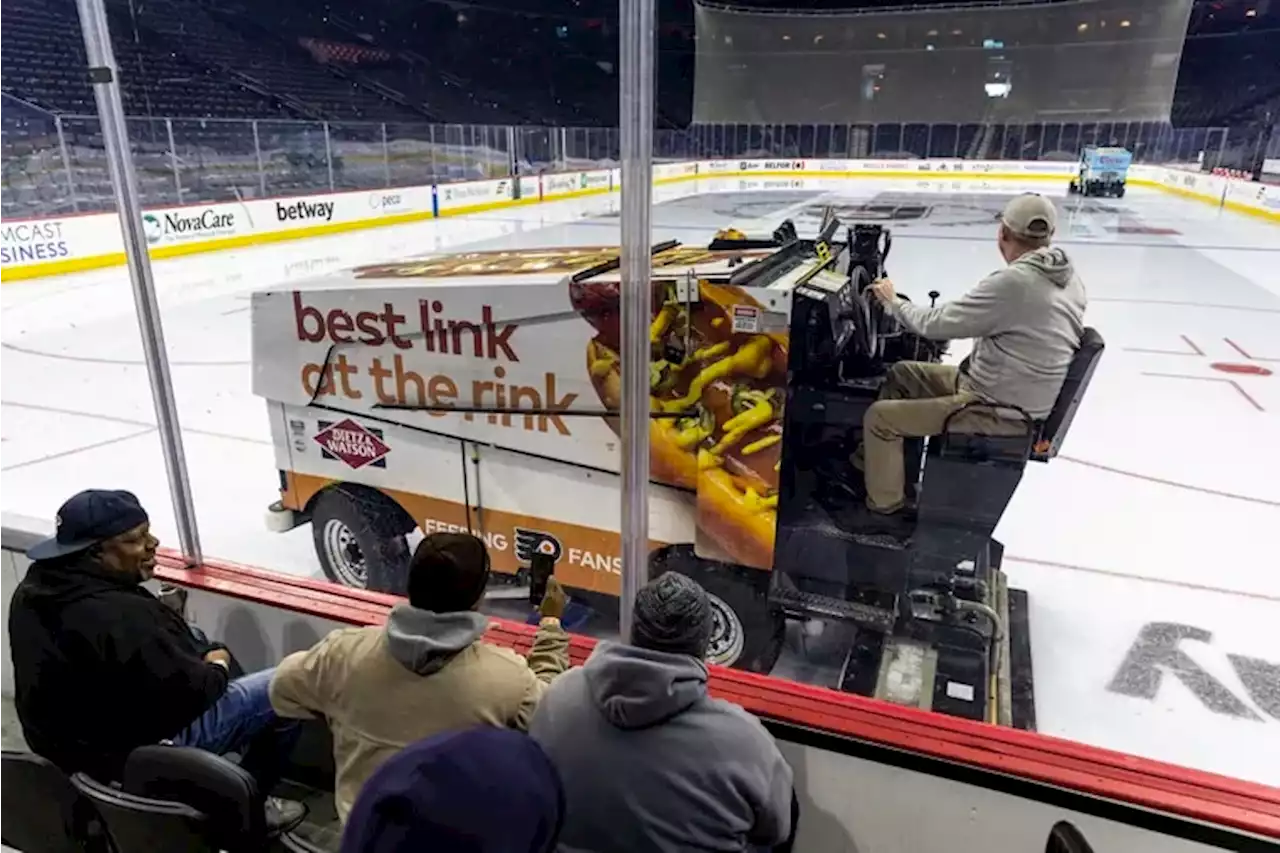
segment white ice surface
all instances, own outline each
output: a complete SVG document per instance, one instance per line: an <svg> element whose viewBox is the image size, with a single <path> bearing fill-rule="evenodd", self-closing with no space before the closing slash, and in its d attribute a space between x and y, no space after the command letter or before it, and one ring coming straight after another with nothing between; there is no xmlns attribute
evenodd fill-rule
<svg viewBox="0 0 1280 853"><path fill-rule="evenodd" d="M1063 217L1062 238L1090 290L1089 322L1105 335L1109 348L1060 458L1047 466L1031 465L1000 527L1012 583L1029 591L1038 721L1042 732L1258 781L1280 785L1280 780L1280 567L1280 227L1151 190L1136 189L1102 213L1082 211ZM159 262L154 268L205 554L298 575L319 576L308 527L282 534L267 533L261 516L279 495L263 402L250 395L248 292L339 267L474 246L613 244L618 236L617 197L580 200ZM123 268L3 285L2 510L51 519L69 493L90 486L133 489L143 499L162 538L177 543L128 277ZM999 264L990 219L961 217L978 196L967 188L947 196L932 188L938 222L950 215L960 226L934 228L930 218L897 224L889 268L899 288L919 297L934 287L950 298ZM1209 631L1209 642L1184 640L1179 647L1252 710L1247 719L1213 711L1167 671L1153 700L1125 695L1108 687L1144 624L1176 622ZM731 216L741 225L776 225L781 204L717 194L738 186L731 181L662 187L655 201L698 195L700 199L655 209L655 237L702 243ZM868 199L880 193L922 190L918 182L825 182L831 199ZM1251 697L1228 655L1271 663ZM1226 374L1209 367L1217 361L1272 369L1271 376ZM1116 233L1134 226L1174 229L1178 234ZM790 188L797 211L812 204Z"/></svg>

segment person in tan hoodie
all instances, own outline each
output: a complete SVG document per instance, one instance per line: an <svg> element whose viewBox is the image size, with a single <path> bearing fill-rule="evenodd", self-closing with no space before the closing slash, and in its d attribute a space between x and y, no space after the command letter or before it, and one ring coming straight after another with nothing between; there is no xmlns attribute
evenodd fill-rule
<svg viewBox="0 0 1280 853"><path fill-rule="evenodd" d="M275 713L286 718L325 717L332 731L337 775L334 801L344 824L365 780L386 760L411 743L439 733L485 725L525 731L548 684L569 667L568 636L559 623L568 598L553 577L540 607L542 618L528 658L483 641L488 619L476 611L490 575L489 557L482 541L467 533L436 533L422 540L409 565L408 602L395 605L385 626L334 630L310 650L289 655L278 665L269 692Z"/></svg>

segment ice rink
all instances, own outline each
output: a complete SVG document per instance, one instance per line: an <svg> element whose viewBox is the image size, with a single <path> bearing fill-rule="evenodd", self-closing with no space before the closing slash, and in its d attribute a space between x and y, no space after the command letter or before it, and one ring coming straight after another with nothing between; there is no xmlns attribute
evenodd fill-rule
<svg viewBox="0 0 1280 853"><path fill-rule="evenodd" d="M1011 583L1029 591L1038 729L1042 732L1267 783L1280 784L1280 299L1280 227L1151 189L1133 188L1123 200L1060 198L1059 243L1067 248L1090 292L1088 322L1105 336L1109 347L1059 459L1029 468L999 528ZM264 403L251 395L249 292L345 266L455 249L612 244L618 240L617 195L548 204L155 263L154 267L205 555L300 575L319 575L309 528L270 534L262 518L279 489ZM3 510L49 520L68 494L85 487L128 488L140 495L166 545L177 542L127 273L119 268L3 285ZM1006 197L1025 188L1062 194L1066 183L1005 184L733 178L672 185L655 191L654 238L699 244L730 223L749 233L770 230L788 215L808 234L821 204L837 204L844 219L875 217L895 232L887 268L899 289L921 299L930 288L952 298L999 265L994 217ZM956 344L949 358L960 359L968 345Z"/></svg>

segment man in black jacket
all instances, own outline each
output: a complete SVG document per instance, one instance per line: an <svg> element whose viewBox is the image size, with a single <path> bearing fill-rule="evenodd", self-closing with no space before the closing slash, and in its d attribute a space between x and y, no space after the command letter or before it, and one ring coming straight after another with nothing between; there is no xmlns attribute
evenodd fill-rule
<svg viewBox="0 0 1280 853"><path fill-rule="evenodd" d="M181 617L140 585L154 575L158 540L150 533L147 513L130 492L91 490L74 495L58 512L56 534L27 551L33 563L14 593L8 619L16 689L16 706L28 746L69 772L82 771L104 782L118 779L128 754L138 746L166 741L219 753L244 752L243 767L254 774L264 792L273 788L298 732L296 723L277 718L267 696L272 670L235 678L230 674L234 662L226 648L196 635ZM303 814L301 805L269 799L267 813L270 824L296 823Z"/></svg>

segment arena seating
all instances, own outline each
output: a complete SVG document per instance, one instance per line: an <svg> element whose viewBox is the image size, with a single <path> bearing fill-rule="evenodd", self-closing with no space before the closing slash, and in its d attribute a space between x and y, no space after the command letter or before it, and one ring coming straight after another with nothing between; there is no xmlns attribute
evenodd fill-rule
<svg viewBox="0 0 1280 853"><path fill-rule="evenodd" d="M249 3L239 0L108 0L113 38L122 76L126 110L129 115L237 118L305 118L335 121L425 121L498 125L617 126L617 8L600 0L580 0L569 10L550 11L528 0L503 0L477 5L401 0L333 0L320 6L296 0ZM1280 76L1270 47L1280 26L1280 10L1242 0L1196 3L1185 47L1173 120L1176 126L1217 126L1280 93ZM5 92L55 113L92 114L92 95L81 73L84 57L73 0L3 0L3 84ZM694 41L691 3L660 0L657 69L660 127L685 127L691 114ZM806 0L805 8L849 7L849 0ZM859 0L854 5L875 8L902 4L898 0ZM321 40L335 47L322 53L305 49L303 40ZM962 149L975 142L975 131L959 142ZM758 5L778 7L776 0L761 0Z"/></svg>

